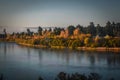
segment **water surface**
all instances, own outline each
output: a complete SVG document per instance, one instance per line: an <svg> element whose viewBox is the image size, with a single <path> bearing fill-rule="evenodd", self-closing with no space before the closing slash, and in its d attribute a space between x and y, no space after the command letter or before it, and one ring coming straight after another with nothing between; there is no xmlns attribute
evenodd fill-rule
<svg viewBox="0 0 120 80"><path fill-rule="evenodd" d="M63 71L68 73L72 73L76 72L88 74L91 72L96 72L102 75L102 79L105 80L106 80L112 77L116 79L114 80L119 80L120 78L120 54L111 52L95 52L79 51L65 50L67 49L62 50L48 49L42 49L27 47L18 45L14 43L10 43L0 42L0 73L3 73L5 77L6 80L37 80L40 74L45 80L54 80L55 76L60 72Z"/></svg>

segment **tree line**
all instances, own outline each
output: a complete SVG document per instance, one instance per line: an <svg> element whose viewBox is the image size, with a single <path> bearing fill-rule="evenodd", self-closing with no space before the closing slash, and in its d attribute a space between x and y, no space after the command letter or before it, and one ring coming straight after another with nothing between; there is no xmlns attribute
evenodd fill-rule
<svg viewBox="0 0 120 80"><path fill-rule="evenodd" d="M112 22L112 24L109 20L104 27L100 26L100 24L97 24L97 26L95 26L94 22L90 22L90 24L86 27L84 27L80 25L75 26L77 27L72 26L74 25L68 26L68 28L71 32L72 35L72 31L76 28L79 28L81 32L82 33L91 34L93 36L99 35L100 36L106 36L107 35L115 37L120 37L120 23L118 23Z"/></svg>
<svg viewBox="0 0 120 80"><path fill-rule="evenodd" d="M109 21L108 21L105 26L100 26L102 25L98 24L95 26L94 22L90 22L90 24L89 25L85 27L86 26L82 26L78 24L77 26L71 25L70 25L66 28L69 30L69 34L72 35L73 35L73 31L77 28L79 28L80 32L80 33L91 34L93 36L94 36L98 35L102 37L108 35L114 37L120 37L120 23L118 23L112 22L112 23ZM46 30L41 29L43 28L39 26L36 34L38 35L42 35L46 33L48 31L52 31L54 35L60 35L60 33L62 30L66 30L64 28L56 27L52 30L50 27L49 30L45 29ZM35 32L32 32L28 27L27 32L18 32L16 33L14 32L10 35L17 35L18 37L22 35L32 36ZM6 30L5 28L3 32L5 33L6 36Z"/></svg>
<svg viewBox="0 0 120 80"><path fill-rule="evenodd" d="M67 29L69 33L69 36L71 37L64 38L58 37L61 33L61 31L65 31L65 29L63 28L58 28L56 27L52 30L50 27L47 31L47 29L43 30L42 27L39 26L37 31L36 33L31 31L29 28L25 31L27 32L14 33L14 32L9 36L10 37L5 40L10 41L14 41L18 43L21 43L35 45L43 45L49 47L51 47L56 46L69 48L69 47L73 48L82 47L120 47L120 23L118 23L112 22L112 23L108 21L104 27L103 27L98 24L97 25L96 27L93 22L89 22L91 23L86 27L80 26L82 25L77 25L76 27L72 25L68 26ZM80 31L80 33L76 38L71 38L72 35L74 37L74 31L75 29L79 29ZM46 37L45 38L45 34L48 32L52 32ZM7 33L5 29L4 30L5 35L7 35ZM39 36L43 37L44 35L44 38L40 38L39 37ZM38 38L34 38L36 35ZM87 34L90 34L88 37ZM16 36L15 37L15 38L12 37Z"/></svg>

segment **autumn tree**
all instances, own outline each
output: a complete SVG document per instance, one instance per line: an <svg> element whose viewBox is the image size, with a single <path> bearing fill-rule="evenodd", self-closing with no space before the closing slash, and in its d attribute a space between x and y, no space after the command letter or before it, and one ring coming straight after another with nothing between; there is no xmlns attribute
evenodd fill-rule
<svg viewBox="0 0 120 80"><path fill-rule="evenodd" d="M84 29L83 26L82 26L78 24L78 25L75 27L79 29L81 33L84 33Z"/></svg>

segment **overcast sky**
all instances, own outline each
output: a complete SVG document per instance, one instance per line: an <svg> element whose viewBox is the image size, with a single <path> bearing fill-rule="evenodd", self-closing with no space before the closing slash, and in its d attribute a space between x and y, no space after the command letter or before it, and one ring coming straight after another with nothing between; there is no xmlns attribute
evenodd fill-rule
<svg viewBox="0 0 120 80"><path fill-rule="evenodd" d="M71 25L75 25L80 24L84 26L88 25L89 23L89 22L93 21L95 24L99 24L98 23L103 26L105 25L105 24L108 20L111 21L120 22L120 0L0 0L0 26L7 26L13 30L16 29L16 28L19 29L22 27L30 26L34 27L41 26L60 26L65 27ZM13 28L14 26L14 29Z"/></svg>

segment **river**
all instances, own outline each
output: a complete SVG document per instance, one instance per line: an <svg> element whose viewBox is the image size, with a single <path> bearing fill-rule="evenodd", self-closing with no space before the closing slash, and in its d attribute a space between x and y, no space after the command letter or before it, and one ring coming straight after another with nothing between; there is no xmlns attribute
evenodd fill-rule
<svg viewBox="0 0 120 80"><path fill-rule="evenodd" d="M98 73L102 76L102 80L106 80L112 77L116 80L119 80L120 78L120 54L111 52L95 52L81 51L77 51L65 49L60 50L52 49L43 49L33 48L29 47L21 46L15 43L1 42L0 43L0 74L3 74L5 80L38 80L38 77L41 76L45 79L43 80L54 80L58 73L62 71L66 72L67 73L73 73L78 72L82 74L85 73L86 75L90 73L90 72L94 72Z"/></svg>

